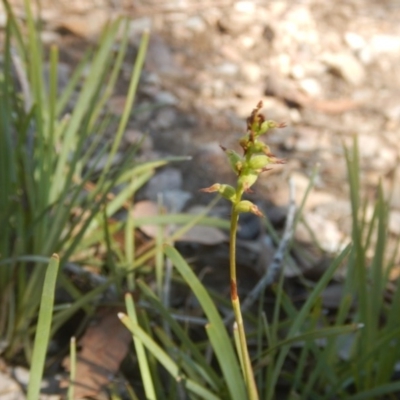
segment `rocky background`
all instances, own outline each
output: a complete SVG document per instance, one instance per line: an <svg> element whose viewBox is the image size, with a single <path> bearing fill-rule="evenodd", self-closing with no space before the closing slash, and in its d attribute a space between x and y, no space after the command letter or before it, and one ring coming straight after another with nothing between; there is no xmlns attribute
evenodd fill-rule
<svg viewBox="0 0 400 400"><path fill-rule="evenodd" d="M301 201L313 171L316 170L315 187L306 203L304 218L311 231L318 232L319 246L327 252L334 252L348 243L351 225L346 166L343 154L343 145L351 146L354 136L358 137L362 171L361 179L364 192L371 200L375 199L377 186L380 181L391 200L390 230L394 241L400 233L400 180L396 175L400 145L399 127L400 123L400 4L395 1L351 0L346 1L304 0L291 1L175 0L168 1L102 0L42 1L41 6L42 38L46 45L57 44L61 50L60 85L65 84L87 46L96 42L105 23L111 16L124 15L131 19L131 37L132 58L125 63L126 76L122 78L117 92L108 106L110 111L117 115L122 112L128 80L141 34L145 28L151 30L151 40L134 113L124 143L133 143L146 133L141 156L145 160L170 155L193 156L191 161L173 164L159 172L141 196L155 201L158 193L163 192L166 204L175 211L194 204L205 204L211 197L197 191L217 181L230 182L234 179L218 144L234 148L245 129L245 119L259 100L263 101L266 118L286 123L286 128L274 131L267 139L274 153L287 161L261 177L253 195L275 225L285 218L288 201L288 177L295 181L297 203ZM300 225L296 232L297 240L312 241L309 231ZM18 15L23 17L24 11L20 2L12 0ZM5 24L5 14L0 12L0 26ZM251 233L257 232L257 227L248 226Z"/></svg>

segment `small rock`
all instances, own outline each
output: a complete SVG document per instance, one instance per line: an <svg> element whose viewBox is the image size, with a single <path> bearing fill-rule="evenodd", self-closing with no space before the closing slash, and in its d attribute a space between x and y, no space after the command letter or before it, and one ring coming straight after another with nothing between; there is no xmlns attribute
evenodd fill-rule
<svg viewBox="0 0 400 400"><path fill-rule="evenodd" d="M171 92L165 91L160 91L155 94L154 99L156 102L161 104L162 105L166 105L170 106L175 105L178 103L178 100L175 95L174 96Z"/></svg>
<svg viewBox="0 0 400 400"><path fill-rule="evenodd" d="M164 75L176 77L182 77L182 70L177 63L176 63L171 50L161 36L156 34L152 34L150 38L147 52L146 57L145 65L147 69L160 75Z"/></svg>
<svg viewBox="0 0 400 400"><path fill-rule="evenodd" d="M324 134L318 129L302 125L300 125L295 128L296 135L293 146L296 151L303 152L312 152L327 146L328 144ZM292 140L293 136L287 138Z"/></svg>
<svg viewBox="0 0 400 400"><path fill-rule="evenodd" d="M177 168L167 167L156 173L156 175L150 179L145 189L145 197L148 199L156 202L158 198L158 194L161 193L173 190L181 190L182 184L182 173Z"/></svg>
<svg viewBox="0 0 400 400"><path fill-rule="evenodd" d="M306 79L302 79L299 81L299 85L304 92L312 97L321 97L322 91L321 85L320 85L319 81L313 78L304 78Z"/></svg>
<svg viewBox="0 0 400 400"><path fill-rule="evenodd" d="M167 129L171 127L176 119L176 111L174 108L170 107L164 107L158 111L156 117L151 121L151 125L152 129Z"/></svg>
<svg viewBox="0 0 400 400"><path fill-rule="evenodd" d="M188 201L193 197L189 192L183 190L177 189L173 190L167 190L162 192L162 203L172 212L177 213L183 210Z"/></svg>
<svg viewBox="0 0 400 400"><path fill-rule="evenodd" d="M104 8L96 8L98 9L93 9L89 12L81 15L77 14L64 15L60 20L60 28L67 30L74 34L78 36L89 40L93 40L97 38L100 34L104 26L110 18L109 12Z"/></svg>
<svg viewBox="0 0 400 400"><path fill-rule="evenodd" d="M188 29L196 33L200 33L204 32L207 28L207 26L204 20L199 16L192 16L186 20L185 24Z"/></svg>
<svg viewBox="0 0 400 400"><path fill-rule="evenodd" d="M13 369L13 376L18 382L21 386L26 387L28 386L29 381L30 377L30 373L28 369L18 366L14 368Z"/></svg>
<svg viewBox="0 0 400 400"><path fill-rule="evenodd" d="M360 134L358 137L359 147L359 153L362 159L363 158L370 158L375 157L378 151L380 151L381 145L381 141L377 136L373 135Z"/></svg>
<svg viewBox="0 0 400 400"><path fill-rule="evenodd" d="M254 15L250 12L244 12L236 10L232 10L232 11L223 15L218 21L218 26L221 31L234 35L238 35L247 31L254 23ZM240 3L251 3L249 2L237 2Z"/></svg>
<svg viewBox="0 0 400 400"><path fill-rule="evenodd" d="M400 105L399 101L400 91L399 89L395 90L391 90L390 94L381 97L381 100L379 106L382 110L382 111L386 118L392 121L400 122ZM398 137L396 141L398 143Z"/></svg>
<svg viewBox="0 0 400 400"><path fill-rule="evenodd" d="M400 37L397 35L379 34L375 34L371 39L371 48L372 52L376 55L383 54L398 55L400 51Z"/></svg>
<svg viewBox="0 0 400 400"><path fill-rule="evenodd" d="M295 108L291 108L287 111L289 112L289 116L290 120L293 124L297 124L301 122L302 120L302 116L299 109Z"/></svg>
<svg viewBox="0 0 400 400"><path fill-rule="evenodd" d="M40 35L41 41L46 45L56 44L60 42L60 36L57 32L51 31L42 31Z"/></svg>
<svg viewBox="0 0 400 400"><path fill-rule="evenodd" d="M240 13L249 14L254 14L256 10L256 6L254 2L252 1L237 1L234 5L234 10Z"/></svg>
<svg viewBox="0 0 400 400"><path fill-rule="evenodd" d="M371 168L377 171L381 174L387 173L396 166L398 157L398 152L396 148L389 147L385 146L380 146L375 157L371 160L370 165Z"/></svg>
<svg viewBox="0 0 400 400"><path fill-rule="evenodd" d="M356 51L363 49L366 45L366 42L364 38L360 35L354 32L346 32L344 37L345 39L346 44L350 47L351 50Z"/></svg>
<svg viewBox="0 0 400 400"><path fill-rule="evenodd" d="M322 59L330 68L336 72L345 80L349 83L355 86L359 86L365 81L366 75L364 68L360 62L350 53L326 53L322 55Z"/></svg>
<svg viewBox="0 0 400 400"><path fill-rule="evenodd" d="M7 16L5 12L0 12L0 29L4 29L6 27L7 21Z"/></svg>
<svg viewBox="0 0 400 400"><path fill-rule="evenodd" d="M388 179L386 179L383 184L384 191L386 195L386 198L389 198L390 202L390 207L396 209L396 210L400 210L400 183L399 179L392 181Z"/></svg>
<svg viewBox="0 0 400 400"><path fill-rule="evenodd" d="M216 72L222 75L229 76L234 76L238 73L239 69L238 65L230 62L224 62L215 68Z"/></svg>
<svg viewBox="0 0 400 400"><path fill-rule="evenodd" d="M261 75L261 69L258 64L250 62L245 62L241 67L241 71L244 77L248 82L252 83L256 83L260 81Z"/></svg>
<svg viewBox="0 0 400 400"><path fill-rule="evenodd" d="M389 215L389 230L392 234L399 235L400 235L400 211L391 211Z"/></svg>
<svg viewBox="0 0 400 400"><path fill-rule="evenodd" d="M336 223L328 219L326 219L315 213L309 212L303 212L303 218L311 232L302 224L298 225L295 235L295 239L308 243L314 242L314 237L323 250L327 252L335 252L341 249L348 241L339 229Z"/></svg>
<svg viewBox="0 0 400 400"><path fill-rule="evenodd" d="M291 69L290 75L295 79L299 79L298 80L305 78L305 70L302 64L295 64Z"/></svg>
<svg viewBox="0 0 400 400"><path fill-rule="evenodd" d="M149 17L144 17L140 18L134 19L129 22L129 35L130 41L136 44L137 41L141 39L143 32L147 30L150 31L152 27L152 19Z"/></svg>
<svg viewBox="0 0 400 400"><path fill-rule="evenodd" d="M25 400L25 396L19 384L8 375L0 371L0 400Z"/></svg>

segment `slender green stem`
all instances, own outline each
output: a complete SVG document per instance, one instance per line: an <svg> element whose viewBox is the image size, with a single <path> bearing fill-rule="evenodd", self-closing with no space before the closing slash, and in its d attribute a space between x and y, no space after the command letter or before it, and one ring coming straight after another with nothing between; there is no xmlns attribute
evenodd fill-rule
<svg viewBox="0 0 400 400"><path fill-rule="evenodd" d="M243 363L243 369L249 400L258 400L258 394L247 346L245 330L240 306L240 302L237 290L236 263L236 236L238 224L238 214L235 210L235 205L233 205L232 209L230 233L230 269L231 291L231 299L239 335L240 348L241 354L241 359Z"/></svg>

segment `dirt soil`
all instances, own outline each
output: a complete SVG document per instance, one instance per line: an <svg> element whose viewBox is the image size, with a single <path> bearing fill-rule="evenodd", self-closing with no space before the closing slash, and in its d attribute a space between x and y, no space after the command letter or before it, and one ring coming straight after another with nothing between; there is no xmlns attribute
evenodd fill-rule
<svg viewBox="0 0 400 400"><path fill-rule="evenodd" d="M304 219L317 236L320 247L326 252L335 252L348 242L351 227L347 177L343 145L350 146L354 137L358 138L362 172L361 179L364 192L372 201L376 196L379 181L390 198L390 247L400 233L400 180L397 173L400 147L400 6L396 0L297 0L293 1L175 0L166 1L144 0L60 0L56 2L42 1L43 39L46 44L57 43L62 51L61 80L66 81L88 44L95 43L106 20L111 16L122 14L131 18L131 60L126 60L125 73L109 106L114 114L121 112L129 76L142 31L150 28L151 36L146 65L142 75L136 107L124 139L126 144L134 142L143 134L148 134L140 156L145 160L171 155L192 156L192 160L174 164L161 171L141 194L142 198L156 200L158 192L163 192L170 210L178 210L208 203L212 198L198 190L217 182L232 182L234 178L219 146L237 148L237 141L245 131L245 119L261 99L267 119L286 123L286 127L272 132L266 139L274 153L287 162L262 175L252 196L277 227L282 227L289 199L288 179L292 177L296 190L296 200L299 205L316 167L315 186L305 206ZM243 221L242 240L250 242L260 238L260 226L252 217ZM315 241L303 224L296 230L296 239L308 243ZM318 267L322 259L310 255L299 262L303 269ZM247 246L244 259L253 266L261 258L248 257L255 250ZM24 16L18 1L13 1L19 15ZM256 268L256 275L266 269L264 265ZM205 265L213 264L213 259L206 259ZM0 25L4 14L0 12Z"/></svg>

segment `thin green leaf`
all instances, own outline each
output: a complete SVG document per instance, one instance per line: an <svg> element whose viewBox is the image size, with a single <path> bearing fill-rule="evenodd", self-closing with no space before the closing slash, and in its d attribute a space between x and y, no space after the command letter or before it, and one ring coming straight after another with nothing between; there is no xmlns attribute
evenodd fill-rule
<svg viewBox="0 0 400 400"><path fill-rule="evenodd" d="M170 259L184 279L190 287L200 303L204 312L209 320L209 327L206 331L211 332L210 339L218 360L232 399L242 400L246 398L246 392L237 359L234 352L231 342L221 318L212 300L204 287L179 253L173 248L167 245L164 250L166 255Z"/></svg>
<svg viewBox="0 0 400 400"><path fill-rule="evenodd" d="M28 384L27 399L30 400L37 400L39 397L40 387L44 366L46 353L49 342L54 300L54 296L57 277L59 266L59 257L54 253L50 260L46 273L44 282L37 327L35 338L32 360L30 379Z"/></svg>

